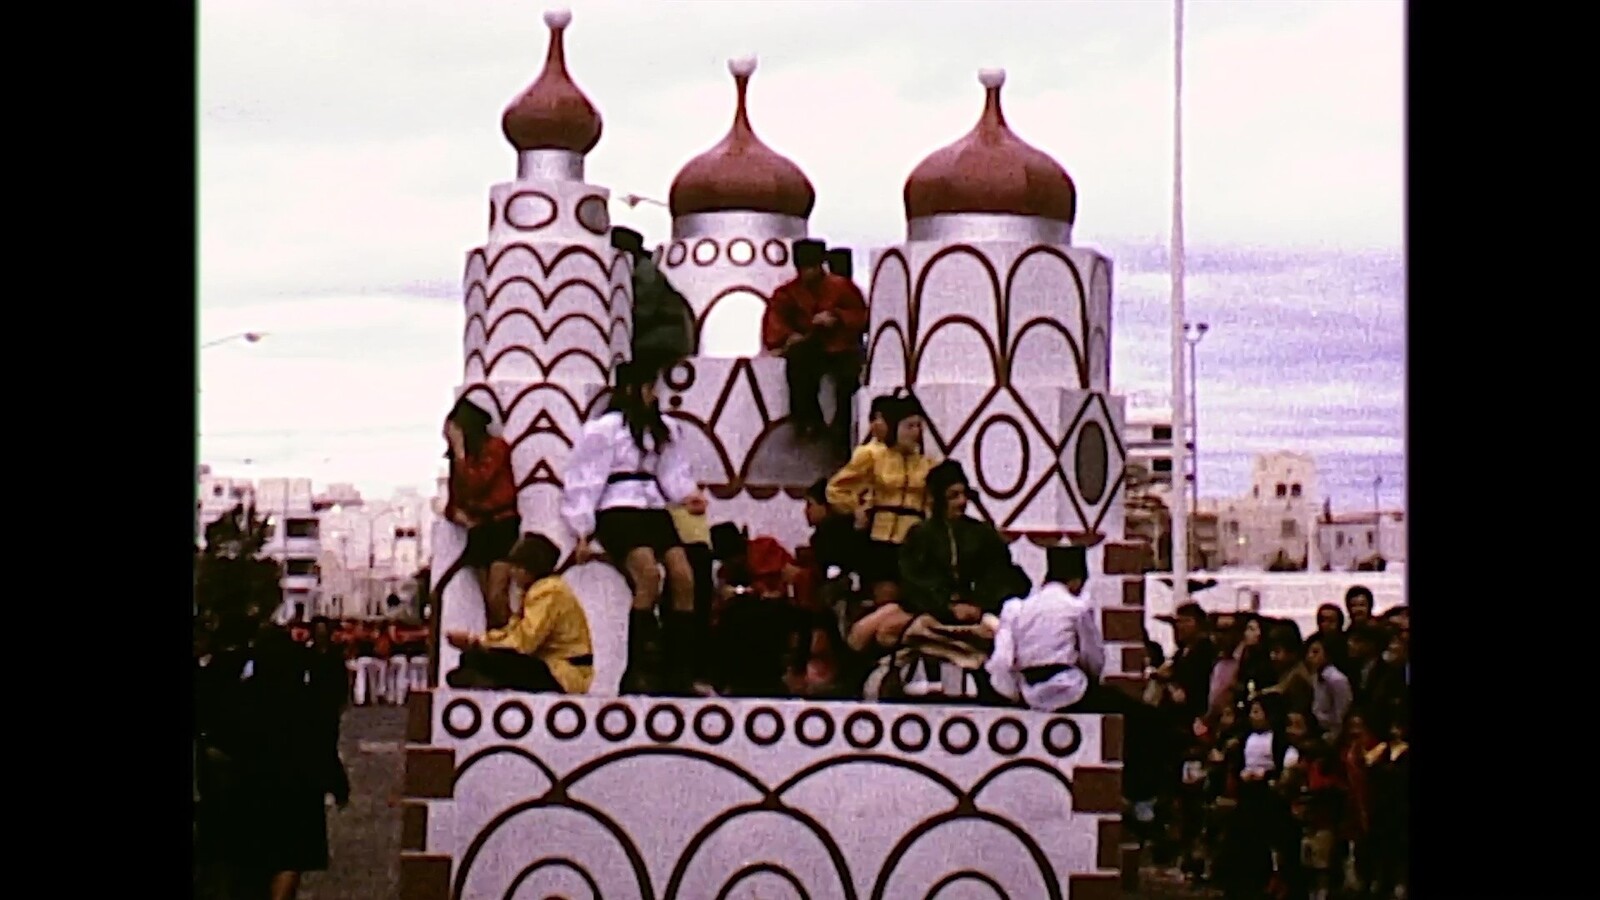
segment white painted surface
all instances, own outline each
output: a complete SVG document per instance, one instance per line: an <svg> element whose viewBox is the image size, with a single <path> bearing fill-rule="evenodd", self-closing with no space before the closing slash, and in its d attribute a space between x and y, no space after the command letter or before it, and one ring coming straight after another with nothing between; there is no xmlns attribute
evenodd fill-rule
<svg viewBox="0 0 1600 900"><path fill-rule="evenodd" d="M1073 814L1070 783L1078 766L1101 766L1101 718L966 707L923 707L789 702L602 700L578 697L566 711L556 712L562 697L440 690L434 698L433 745L454 747L458 772L452 800L430 802L426 851L453 855L457 897L590 896L579 870L593 878L605 900L648 897L713 898L748 867L765 865L788 872L806 890L798 895L778 873L754 871L729 894L736 897L925 898L944 875L969 868L996 880L1009 897L1064 897L1069 873L1096 872L1100 814ZM988 748L989 729L1009 718L999 729L1003 744L1025 729L1022 751L1009 757ZM959 755L943 748L938 734L953 719L948 735L954 748L976 737L976 747ZM1042 744L1047 726L1053 738L1075 746L1059 757ZM570 861L535 869L519 887L512 883L541 857ZM782 735L769 746L758 746L746 733L767 737L779 721ZM961 893L981 886L964 880L940 896L993 896ZM725 742L696 736L696 715L711 738L730 725ZM851 747L843 731L851 715L860 719L850 731L865 747ZM877 742L864 721L873 718L884 726ZM552 727L580 732L568 741L552 735ZM927 724L928 747L917 748L923 733L916 716ZM897 725L905 748L893 743Z"/></svg>

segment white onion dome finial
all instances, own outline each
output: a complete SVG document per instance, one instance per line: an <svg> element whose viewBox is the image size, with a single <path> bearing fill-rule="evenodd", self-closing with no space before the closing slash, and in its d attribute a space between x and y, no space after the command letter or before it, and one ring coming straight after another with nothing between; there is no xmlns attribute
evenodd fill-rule
<svg viewBox="0 0 1600 900"><path fill-rule="evenodd" d="M736 103L733 122L727 135L716 146L687 162L674 179L669 194L669 207L674 218L693 214L729 211L751 211L807 218L815 205L815 190L807 177L792 161L772 150L756 136L749 122L747 99L749 81L758 66L754 54L731 59L727 65L736 85Z"/></svg>
<svg viewBox="0 0 1600 900"><path fill-rule="evenodd" d="M980 69L979 81L986 91L985 105L976 126L961 139L929 155L913 171L906 181L903 197L907 220L942 214L975 213L1029 216L1074 223L1076 212L1076 188L1066 170L1049 155L1021 140L1008 126L1001 106L1000 91L1007 77L1004 68Z"/></svg>
<svg viewBox="0 0 1600 900"><path fill-rule="evenodd" d="M564 31L571 23L571 12L565 9L554 9L545 13L543 19L551 33L544 68L537 79L505 109L502 119L502 132L518 151L562 150L585 155L597 145L603 129L603 121L598 111L572 80L567 70L564 49Z"/></svg>

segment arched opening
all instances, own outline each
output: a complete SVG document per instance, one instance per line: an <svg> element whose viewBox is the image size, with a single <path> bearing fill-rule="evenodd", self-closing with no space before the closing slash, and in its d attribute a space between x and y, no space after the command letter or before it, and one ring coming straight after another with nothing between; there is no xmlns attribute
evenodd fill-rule
<svg viewBox="0 0 1600 900"><path fill-rule="evenodd" d="M766 307L766 300L755 292L741 289L733 291L717 299L706 314L700 331L699 356L726 358L753 357L762 353L761 326Z"/></svg>

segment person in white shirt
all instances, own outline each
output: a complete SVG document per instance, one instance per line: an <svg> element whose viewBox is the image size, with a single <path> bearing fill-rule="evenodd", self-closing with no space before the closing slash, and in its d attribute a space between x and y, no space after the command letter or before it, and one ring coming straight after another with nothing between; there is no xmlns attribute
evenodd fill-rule
<svg viewBox="0 0 1600 900"><path fill-rule="evenodd" d="M1300 759L1286 731L1286 700L1282 695L1263 692L1250 701L1248 707L1249 732L1236 763L1240 783L1233 821L1224 842L1222 868L1228 873L1224 887L1226 896L1257 897L1264 895L1275 868L1273 856L1276 851L1280 866L1291 867L1297 863L1298 849L1287 846L1289 810L1276 790L1277 779Z"/></svg>
<svg viewBox="0 0 1600 900"><path fill-rule="evenodd" d="M1086 558L1081 547L1049 548L1045 583L1026 598L1007 601L1001 608L993 651L985 666L992 686L998 694L1041 711L1065 711L1082 703L1103 672L1104 650L1093 604L1082 594L1087 577Z"/></svg>
<svg viewBox="0 0 1600 900"><path fill-rule="evenodd" d="M560 516L578 538L574 559L581 564L591 558L590 541L597 541L610 559L628 577L634 589L629 634L629 663L622 680L622 693L687 693L690 668L703 651L704 636L694 613L694 575L668 507L680 503L692 516L705 514L707 502L693 476L678 424L663 418L655 395L659 367L637 361L617 364L611 402L603 415L585 425L564 471ZM657 622L656 610L663 589L658 565L665 568L670 607Z"/></svg>
<svg viewBox="0 0 1600 900"><path fill-rule="evenodd" d="M1086 549L1076 546L1047 548L1045 582L1027 598L1005 602L997 621L994 649L985 667L992 689L1003 697L1040 711L1121 715L1125 723L1124 794L1138 805L1148 806L1158 787L1161 727L1155 710L1118 690L1099 683L1104 670L1104 644L1099 622L1100 610L1084 592L1088 576Z"/></svg>
<svg viewBox="0 0 1600 900"><path fill-rule="evenodd" d="M1345 717L1352 703L1353 691L1348 677L1332 664L1326 637L1319 632L1306 640L1304 662L1313 675L1313 696L1312 711L1320 729L1328 741L1336 743L1343 731Z"/></svg>

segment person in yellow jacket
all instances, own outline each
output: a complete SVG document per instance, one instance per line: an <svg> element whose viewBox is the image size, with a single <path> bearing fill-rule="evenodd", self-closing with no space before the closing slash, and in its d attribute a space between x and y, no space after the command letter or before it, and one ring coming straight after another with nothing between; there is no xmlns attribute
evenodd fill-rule
<svg viewBox="0 0 1600 900"><path fill-rule="evenodd" d="M446 683L455 688L509 689L540 693L587 693L595 672L590 627L578 599L564 579L554 573L559 560L559 550L550 539L540 534L527 534L514 545L507 556L515 583L527 586L520 609L503 629L492 629L482 637L459 631L445 635L450 645L462 651L460 667L446 675Z"/></svg>
<svg viewBox="0 0 1600 900"><path fill-rule="evenodd" d="M900 547L911 529L925 520L930 508L926 478L935 461L922 453L924 420L921 406L913 396L903 396L883 405L886 442L871 441L856 448L849 462L829 480L826 494L829 505L838 513L853 516L858 528L866 533L867 545L857 570L863 586L872 596L875 610L851 627L848 639L852 648L860 652L873 644L892 645L910 619L898 604Z"/></svg>

